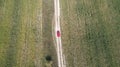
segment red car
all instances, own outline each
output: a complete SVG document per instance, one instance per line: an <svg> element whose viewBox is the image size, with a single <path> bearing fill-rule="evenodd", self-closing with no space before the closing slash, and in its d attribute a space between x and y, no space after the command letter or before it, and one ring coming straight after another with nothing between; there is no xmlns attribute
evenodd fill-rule
<svg viewBox="0 0 120 67"><path fill-rule="evenodd" d="M60 31L57 31L57 37L60 37L61 36Z"/></svg>

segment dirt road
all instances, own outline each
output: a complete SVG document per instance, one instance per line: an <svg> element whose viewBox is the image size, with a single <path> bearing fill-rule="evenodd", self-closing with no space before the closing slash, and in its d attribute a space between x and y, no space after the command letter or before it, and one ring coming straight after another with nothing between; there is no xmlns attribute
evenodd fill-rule
<svg viewBox="0 0 120 67"><path fill-rule="evenodd" d="M60 7L59 0L54 0L54 4L55 18L55 33L56 45L57 50L56 48L57 51L58 61L58 67L66 67L64 61L65 63L65 60L62 48L61 34L60 25Z"/></svg>

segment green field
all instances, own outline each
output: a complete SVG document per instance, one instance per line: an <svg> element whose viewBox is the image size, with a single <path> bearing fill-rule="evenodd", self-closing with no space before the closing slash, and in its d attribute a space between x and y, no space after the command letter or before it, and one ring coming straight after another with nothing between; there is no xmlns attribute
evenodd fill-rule
<svg viewBox="0 0 120 67"><path fill-rule="evenodd" d="M42 7L42 29L43 27L42 31L43 29L42 37L43 37L42 41L44 45L44 57L48 56L48 55L52 57L52 65L49 66L56 67L57 67L57 54L55 48L55 46L53 46L57 44L54 44L53 38L52 32L54 31L51 29L55 27L52 27L54 20L54 1L52 0L43 0L42 3L43 4ZM49 64L49 62L46 63L47 62L43 62L46 64L43 65Z"/></svg>
<svg viewBox="0 0 120 67"><path fill-rule="evenodd" d="M0 67L37 67L41 66L42 67L43 63L42 62L43 56L42 49L43 51L42 40L42 30L41 26L42 22L42 0L0 0Z"/></svg>
<svg viewBox="0 0 120 67"><path fill-rule="evenodd" d="M9 0L11 1L4 0L0 0L0 67L46 67L46 65L58 67L57 66L57 58L56 53L53 42L52 33L52 24L54 17L54 11L53 6L54 8L54 4L53 0L16 0ZM46 56L51 56L53 61L52 65L48 62L45 60Z"/></svg>
<svg viewBox="0 0 120 67"><path fill-rule="evenodd" d="M66 63L67 67L120 67L120 0L60 0L61 14L61 18L60 16L61 21L62 39L63 50L65 55ZM57 67L57 57L54 44L53 37L54 34L52 34L53 28L52 26L54 22L54 0L0 0L0 67L46 67L46 65L48 65L47 67ZM46 56L51 56L53 61L52 65L50 65L48 61L45 60Z"/></svg>
<svg viewBox="0 0 120 67"><path fill-rule="evenodd" d="M61 0L61 20L62 36L62 40L64 51L64 53L66 57L66 61L67 67L120 67L120 0Z"/></svg>

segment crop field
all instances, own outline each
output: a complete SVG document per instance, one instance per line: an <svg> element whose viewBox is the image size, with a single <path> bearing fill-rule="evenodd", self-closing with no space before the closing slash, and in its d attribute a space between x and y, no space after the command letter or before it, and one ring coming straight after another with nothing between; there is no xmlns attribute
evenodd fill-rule
<svg viewBox="0 0 120 67"><path fill-rule="evenodd" d="M43 55L42 35L42 4L42 0L0 0L0 67L41 67L43 66L43 62L42 64L44 58Z"/></svg>
<svg viewBox="0 0 120 67"><path fill-rule="evenodd" d="M120 0L60 0L61 10L61 22L62 36L63 50L65 55L66 63L67 67L120 67Z"/></svg>
<svg viewBox="0 0 120 67"><path fill-rule="evenodd" d="M60 7L61 13L60 18L61 24L62 40L63 50L65 57L66 63L66 67L120 67L120 0L60 0ZM54 34L52 34L53 30L54 22L54 0L0 0L0 67L52 67L57 67L57 54L55 48ZM51 57L52 61L52 62L47 61L45 57Z"/></svg>
<svg viewBox="0 0 120 67"><path fill-rule="evenodd" d="M54 0L43 0L42 3L43 4L42 7L42 26L43 30L42 28L43 31L42 36L42 40L44 47L43 46L44 50L44 57L49 56L51 56L52 60L52 64L50 65L50 62L43 61L45 62L42 62L46 64L43 64L48 66L46 67L52 67L50 66L54 67L57 67L57 55L54 44L55 41L53 41L53 33L52 35L53 29L55 27L51 27L53 26L54 18Z"/></svg>

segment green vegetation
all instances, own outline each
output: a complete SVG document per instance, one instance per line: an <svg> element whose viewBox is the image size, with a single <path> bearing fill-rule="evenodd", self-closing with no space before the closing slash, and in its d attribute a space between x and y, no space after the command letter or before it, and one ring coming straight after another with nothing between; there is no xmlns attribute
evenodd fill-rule
<svg viewBox="0 0 120 67"><path fill-rule="evenodd" d="M61 10L61 21L62 39L63 49L65 56L67 67L120 67L120 33L120 4L120 0L60 0ZM54 0L0 0L0 67L44 67L46 66L51 67L49 66L57 67L57 58L52 34L53 29L52 26L54 22ZM50 56L52 60L48 62L45 58L46 56Z"/></svg>
<svg viewBox="0 0 120 67"><path fill-rule="evenodd" d="M42 61L43 57L42 40L42 31L41 26L42 20L41 22L42 14L42 1L40 0L0 0L0 67L38 67L43 65Z"/></svg>
<svg viewBox="0 0 120 67"><path fill-rule="evenodd" d="M57 59L56 53L53 42L52 33L52 26L54 15L54 4L53 0L16 0L0 0L0 67L45 67L46 64L49 65L45 58L48 54L49 55L52 57L52 62L51 60L50 65L57 67Z"/></svg>
<svg viewBox="0 0 120 67"><path fill-rule="evenodd" d="M54 0L43 0L42 5L43 3L42 7L43 5L42 10L42 26L43 30L42 28L43 32L42 37L43 37L43 41L42 41L44 45L44 57L49 56L51 56L52 60L52 61L49 62L45 60L44 61L45 64L43 65L47 65L44 67L52 67L50 66L55 67L57 67L57 54L55 49L55 45L54 42L56 41L53 41L53 33L52 35L53 30L51 30L55 27L52 27L52 26L54 22Z"/></svg>
<svg viewBox="0 0 120 67"><path fill-rule="evenodd" d="M119 8L120 1L118 0L61 0L61 14L62 12L61 18L62 36L63 47L64 49L64 53L66 57L67 65L67 67L120 67L120 52L119 54L120 48L120 26L120 6Z"/></svg>

